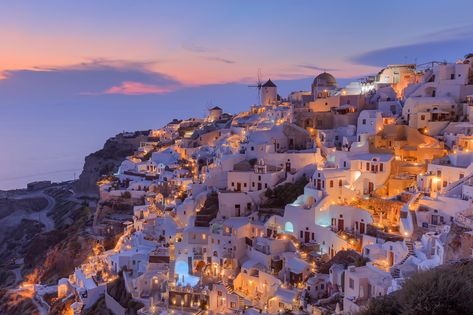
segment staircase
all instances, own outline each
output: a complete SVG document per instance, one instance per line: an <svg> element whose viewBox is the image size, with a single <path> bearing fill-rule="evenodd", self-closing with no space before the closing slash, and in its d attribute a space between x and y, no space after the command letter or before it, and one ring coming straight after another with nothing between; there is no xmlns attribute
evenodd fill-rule
<svg viewBox="0 0 473 315"><path fill-rule="evenodd" d="M391 276L395 279L401 278L400 277L400 269L396 266L394 267L393 267L390 273L391 273Z"/></svg>
<svg viewBox="0 0 473 315"><path fill-rule="evenodd" d="M406 240L404 241L406 245L408 250L408 254L395 266L393 266L390 273L394 279L400 278L400 271L399 266L404 264L407 260L408 258L412 256L416 257L415 251L414 248L414 242L411 240Z"/></svg>
<svg viewBox="0 0 473 315"><path fill-rule="evenodd" d="M243 307L244 305L244 298L242 296L238 296L238 303L240 307Z"/></svg>
<svg viewBox="0 0 473 315"><path fill-rule="evenodd" d="M405 240L405 243L408 249L409 254L407 255L405 259L407 259L407 257L412 256L416 256L414 249L414 242L411 240Z"/></svg>
<svg viewBox="0 0 473 315"><path fill-rule="evenodd" d="M234 291L233 287L229 284L227 280L223 280L222 283L225 287L227 290L228 294L232 294Z"/></svg>
<svg viewBox="0 0 473 315"><path fill-rule="evenodd" d="M171 281L174 281L175 273L175 260L171 260L173 261L170 261L169 266L169 279L167 280Z"/></svg>
<svg viewBox="0 0 473 315"><path fill-rule="evenodd" d="M207 197L207 198L202 209L196 214L195 225L195 226L204 227L209 227L210 225L210 221L216 217L218 212L218 195L215 193L210 193Z"/></svg>

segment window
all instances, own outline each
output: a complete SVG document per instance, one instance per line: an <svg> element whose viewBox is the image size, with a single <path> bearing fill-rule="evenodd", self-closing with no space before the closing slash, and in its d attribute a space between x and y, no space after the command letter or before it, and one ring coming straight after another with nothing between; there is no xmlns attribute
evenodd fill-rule
<svg viewBox="0 0 473 315"><path fill-rule="evenodd" d="M347 167L347 162L345 160L343 163L343 167Z"/></svg>
<svg viewBox="0 0 473 315"><path fill-rule="evenodd" d="M363 125L366 125L366 119L363 119L362 122Z"/></svg>
<svg viewBox="0 0 473 315"><path fill-rule="evenodd" d="M234 186L234 182L232 182L231 184L232 188Z"/></svg>
<svg viewBox="0 0 473 315"><path fill-rule="evenodd" d="M420 119L421 117L421 120L425 120L425 115L421 115Z"/></svg>
<svg viewBox="0 0 473 315"><path fill-rule="evenodd" d="M252 145L251 150L252 151L254 151L254 147Z"/></svg>
<svg viewBox="0 0 473 315"><path fill-rule="evenodd" d="M333 188L333 180L330 180L330 188Z"/></svg>
<svg viewBox="0 0 473 315"><path fill-rule="evenodd" d="M354 281L351 277L349 280L349 287L350 289L354 289Z"/></svg>
<svg viewBox="0 0 473 315"><path fill-rule="evenodd" d="M384 165L385 164L381 163L380 162L379 167L380 172L383 172Z"/></svg>
<svg viewBox="0 0 473 315"><path fill-rule="evenodd" d="M370 164L368 161L366 164L366 170L369 171L370 169Z"/></svg>
<svg viewBox="0 0 473 315"><path fill-rule="evenodd" d="M244 186L245 187L247 187L247 183L245 181Z"/></svg>
<svg viewBox="0 0 473 315"><path fill-rule="evenodd" d="M285 232L291 233L294 232L294 228L292 222L287 221L285 224Z"/></svg>
<svg viewBox="0 0 473 315"><path fill-rule="evenodd" d="M343 186L342 185L342 179L340 179L339 182L339 187Z"/></svg>
<svg viewBox="0 0 473 315"><path fill-rule="evenodd" d="M285 303L279 302L279 307L282 309L285 307L284 304Z"/></svg>
<svg viewBox="0 0 473 315"><path fill-rule="evenodd" d="M459 176L460 179L464 178L464 174L462 173L460 173Z"/></svg>
<svg viewBox="0 0 473 315"><path fill-rule="evenodd" d="M259 181L261 181L261 175L259 175L258 178Z"/></svg>
<svg viewBox="0 0 473 315"><path fill-rule="evenodd" d="M231 302L230 305L231 308L235 309L236 307L236 303L235 302Z"/></svg>

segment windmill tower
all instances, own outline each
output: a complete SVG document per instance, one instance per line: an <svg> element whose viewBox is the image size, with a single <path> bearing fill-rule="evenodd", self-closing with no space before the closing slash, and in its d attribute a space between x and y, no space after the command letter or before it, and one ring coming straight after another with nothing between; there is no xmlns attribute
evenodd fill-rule
<svg viewBox="0 0 473 315"><path fill-rule="evenodd" d="M252 87L257 89L257 104L260 104L261 100L261 90L263 86L261 71L261 69L258 69L257 75L257 79L256 84L252 85L248 85L248 87Z"/></svg>
<svg viewBox="0 0 473 315"><path fill-rule="evenodd" d="M261 104L264 105L269 105L277 101L277 86L269 79L267 82L262 85Z"/></svg>

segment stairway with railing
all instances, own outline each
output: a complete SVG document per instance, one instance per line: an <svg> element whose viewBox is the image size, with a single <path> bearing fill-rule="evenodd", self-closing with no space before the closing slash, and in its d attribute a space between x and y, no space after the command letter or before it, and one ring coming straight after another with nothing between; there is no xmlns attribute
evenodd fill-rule
<svg viewBox="0 0 473 315"><path fill-rule="evenodd" d="M412 256L416 257L414 245L414 242L411 240L405 240L404 242L408 250L408 254L397 264L391 268L391 272L390 272L393 278L396 279L400 278L401 274L400 275L400 270L399 266L403 265L408 259L408 258Z"/></svg>

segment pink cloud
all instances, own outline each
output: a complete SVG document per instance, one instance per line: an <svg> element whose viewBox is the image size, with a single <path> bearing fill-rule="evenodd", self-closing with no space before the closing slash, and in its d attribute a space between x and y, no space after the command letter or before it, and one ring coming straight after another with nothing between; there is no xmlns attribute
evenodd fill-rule
<svg viewBox="0 0 473 315"><path fill-rule="evenodd" d="M163 94L172 92L176 90L176 87L172 86L162 86L147 84L139 82L130 81L126 81L117 86L114 86L104 91L103 94L120 94L131 95L154 94Z"/></svg>

